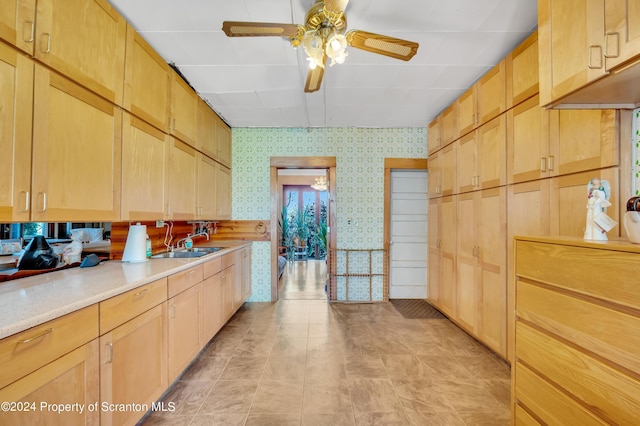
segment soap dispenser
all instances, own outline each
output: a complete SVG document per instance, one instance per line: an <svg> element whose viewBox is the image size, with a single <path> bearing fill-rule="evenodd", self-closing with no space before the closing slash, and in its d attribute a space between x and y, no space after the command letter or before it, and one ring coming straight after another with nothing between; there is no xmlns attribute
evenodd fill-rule
<svg viewBox="0 0 640 426"><path fill-rule="evenodd" d="M184 243L184 247L188 250L192 250L193 246L193 242L191 238L190 239L190 234L188 234L186 239Z"/></svg>

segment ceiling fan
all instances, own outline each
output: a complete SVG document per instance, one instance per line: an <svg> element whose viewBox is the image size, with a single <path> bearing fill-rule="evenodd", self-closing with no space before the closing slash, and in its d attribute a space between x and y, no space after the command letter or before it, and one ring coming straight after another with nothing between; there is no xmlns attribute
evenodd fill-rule
<svg viewBox="0 0 640 426"><path fill-rule="evenodd" d="M353 30L346 32L346 22L345 9L349 0L316 0L307 12L304 25L274 23L252 22L224 21L222 29L228 37L276 36L287 37L294 47L303 46L310 67L305 85L305 92L311 93L319 90L322 80L327 59L331 59L330 66L343 63L348 54L346 50L348 46L406 61L410 60L417 52L419 45L418 43L359 30Z"/></svg>

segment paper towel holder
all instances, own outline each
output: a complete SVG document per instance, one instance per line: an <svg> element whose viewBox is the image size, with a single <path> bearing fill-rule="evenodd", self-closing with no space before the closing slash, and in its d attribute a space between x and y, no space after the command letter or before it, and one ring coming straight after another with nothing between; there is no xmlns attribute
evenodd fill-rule
<svg viewBox="0 0 640 426"><path fill-rule="evenodd" d="M146 237L147 233L146 229L146 225L141 225L139 221L136 225L130 225L122 258L122 262L133 263L140 263L145 262L148 260L146 256Z"/></svg>

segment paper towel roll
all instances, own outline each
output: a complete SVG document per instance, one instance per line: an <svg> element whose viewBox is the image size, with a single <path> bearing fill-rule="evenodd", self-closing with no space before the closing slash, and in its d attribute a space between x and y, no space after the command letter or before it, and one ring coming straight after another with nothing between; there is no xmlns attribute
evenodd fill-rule
<svg viewBox="0 0 640 426"><path fill-rule="evenodd" d="M135 225L131 225L129 229L122 260L123 262L136 263L147 261L146 254L146 225L141 225L139 222Z"/></svg>

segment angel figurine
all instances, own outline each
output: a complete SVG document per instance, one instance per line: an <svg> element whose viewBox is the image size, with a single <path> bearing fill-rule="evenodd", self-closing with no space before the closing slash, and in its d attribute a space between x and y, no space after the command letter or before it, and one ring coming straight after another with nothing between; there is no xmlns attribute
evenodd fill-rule
<svg viewBox="0 0 640 426"><path fill-rule="evenodd" d="M607 241L606 231L599 226L594 220L599 215L606 211L606 207L611 206L610 200L610 186L608 181L593 177L587 185L588 193L586 224L584 239L589 240Z"/></svg>

